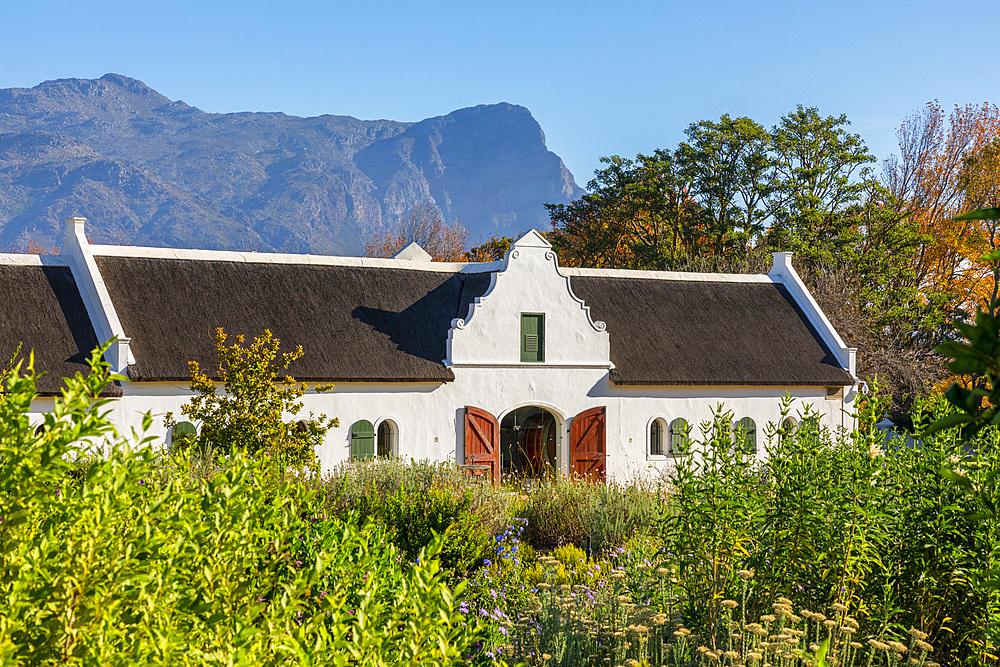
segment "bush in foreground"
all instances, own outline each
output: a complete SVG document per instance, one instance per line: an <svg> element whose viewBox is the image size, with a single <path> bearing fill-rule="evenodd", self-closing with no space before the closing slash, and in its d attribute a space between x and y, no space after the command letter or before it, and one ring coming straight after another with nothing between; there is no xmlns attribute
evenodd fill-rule
<svg viewBox="0 0 1000 667"><path fill-rule="evenodd" d="M71 378L37 434L27 417L35 393L35 378L16 367L3 375L0 393L0 663L41 665L60 663L89 664L453 664L476 656L482 629L459 613L453 592L443 581L433 547L413 565L404 562L381 528L326 518L319 498L300 483L263 486L261 464L236 455L222 471L202 477L189 475L184 458L162 461L149 446L132 450L113 430L102 412L107 402L97 397L110 378L96 351L90 376Z"/></svg>

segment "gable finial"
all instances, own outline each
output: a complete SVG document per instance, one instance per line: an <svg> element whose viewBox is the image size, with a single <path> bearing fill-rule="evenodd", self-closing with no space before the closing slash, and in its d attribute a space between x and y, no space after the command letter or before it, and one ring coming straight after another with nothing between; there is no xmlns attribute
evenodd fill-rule
<svg viewBox="0 0 1000 667"><path fill-rule="evenodd" d="M783 276L790 276L794 271L792 263L793 252L772 252L772 259L773 263L768 275L772 277Z"/></svg>
<svg viewBox="0 0 1000 667"><path fill-rule="evenodd" d="M74 249L81 248L89 244L85 231L85 226L88 218L80 216L65 218L65 232L61 254L71 254Z"/></svg>
<svg viewBox="0 0 1000 667"><path fill-rule="evenodd" d="M550 249L552 246L541 233L533 228L518 238L511 246L511 248L525 248L529 247Z"/></svg>
<svg viewBox="0 0 1000 667"><path fill-rule="evenodd" d="M423 262L429 262L433 261L432 256L428 253L416 242L412 242L392 256L393 259Z"/></svg>

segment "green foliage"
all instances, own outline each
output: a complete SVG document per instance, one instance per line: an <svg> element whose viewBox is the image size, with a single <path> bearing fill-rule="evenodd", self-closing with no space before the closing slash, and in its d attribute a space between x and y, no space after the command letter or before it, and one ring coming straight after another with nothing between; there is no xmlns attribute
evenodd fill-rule
<svg viewBox="0 0 1000 667"><path fill-rule="evenodd" d="M480 244L469 249L464 255L464 260L471 262L484 262L499 261L503 259L513 243L515 239L511 237L494 235L488 240Z"/></svg>
<svg viewBox="0 0 1000 667"><path fill-rule="evenodd" d="M393 493L381 495L373 491L360 506L361 515L386 529L387 535L407 559L417 559L422 551L435 541L436 536L443 536L439 558L446 569L458 573L466 573L482 558L490 540L486 527L471 510L474 500L473 494L466 490L433 485L429 487L407 486L403 485Z"/></svg>
<svg viewBox="0 0 1000 667"><path fill-rule="evenodd" d="M336 468L321 481L329 510L340 516L350 516L360 521L371 520L387 528L389 537L408 558L415 558L420 549L431 542L435 534L443 537L441 560L445 568L456 575L463 575L484 556L490 543L507 528L512 512L512 498L496 487L471 478L453 463L421 461L404 462L397 459L380 461L350 461Z"/></svg>
<svg viewBox="0 0 1000 667"><path fill-rule="evenodd" d="M956 323L957 330L965 337L965 341L950 341L935 348L938 353L953 359L947 366L952 373L961 376L972 376L975 380L971 389L955 383L946 392L947 400L960 411L941 420L937 425L938 429L961 425L963 437L973 437L984 428L1000 425L1000 317L979 308L974 324ZM991 305L991 310L1000 309L1000 300Z"/></svg>
<svg viewBox="0 0 1000 667"><path fill-rule="evenodd" d="M754 525L763 509L756 494L745 493L760 481L755 459L746 455L732 438L732 415L719 411L710 425L704 442L695 444L696 457L679 457L672 480L675 490L671 510L664 520L664 548L669 565L677 571L682 589L687 597L690 614L702 620L707 633L715 633L719 621L717 599L734 588L737 572L752 549L750 542L755 538Z"/></svg>
<svg viewBox="0 0 1000 667"><path fill-rule="evenodd" d="M632 482L624 484L606 484L557 476L553 478L533 480L523 486L524 496L517 515L527 520L524 539L536 548L549 549L566 544L574 544L582 548L588 545L593 553L620 545L625 539L657 522L662 514L663 502L658 489L643 482Z"/></svg>
<svg viewBox="0 0 1000 667"><path fill-rule="evenodd" d="M762 615L783 595L812 610L842 603L856 609L861 633L893 636L912 626L929 634L941 660L974 665L996 650L1000 600L988 591L978 590L970 573L996 568L1000 530L994 523L976 521L977 501L938 475L940 467L960 461L979 485L1000 467L1000 431L982 430L973 444L924 426L947 409L939 403L918 402L913 440L891 439L873 425L884 416L888 401L877 394L863 399L857 418L857 429L849 433L828 433L806 410L794 432L767 426L766 455L760 463L743 457L731 436L730 416L722 412L702 428L704 437L694 445L701 462L680 461L674 478L676 494L664 526L662 564L676 577L686 621L696 630L711 636L723 629L719 599L745 596L747 615ZM970 444L975 446L976 459L967 459Z"/></svg>
<svg viewBox="0 0 1000 667"><path fill-rule="evenodd" d="M163 460L142 440L134 451L113 430L105 415L109 401L98 396L111 377L97 350L91 360L92 373L69 379L37 435L27 418L35 396L35 376L20 374L20 365L3 375L0 405L0 659L3 664L168 664L172 665L297 664L452 664L464 661L486 634L458 611L454 592L444 583L433 545L412 565L398 565L399 555L381 529L325 518L320 497L298 482L263 485L265 461L254 461L236 453L224 469L193 477L189 472L192 462L184 453Z"/></svg>
<svg viewBox="0 0 1000 667"><path fill-rule="evenodd" d="M764 222L769 214L764 206L769 194L768 176L774 167L774 159L769 152L773 140L767 130L750 118L742 117L733 119L725 113L718 121L701 121L690 125L685 131L688 140L679 144L676 154L685 181L690 184L689 193L702 205L705 221L705 232L710 241L708 251L713 255L729 254L741 247L749 246L764 230Z"/></svg>
<svg viewBox="0 0 1000 667"><path fill-rule="evenodd" d="M866 187L867 174L862 171L862 179L851 178L860 167L875 161L859 135L847 133L845 126L849 124L846 115L822 117L816 108L799 105L794 111L784 116L771 132L774 167L768 185L768 207L774 219L767 232L769 245L777 249L790 250L812 261L832 259L850 239L852 228L849 218L842 215L848 208L860 202Z"/></svg>
<svg viewBox="0 0 1000 667"><path fill-rule="evenodd" d="M571 266L754 273L768 271L771 251L794 251L797 269L849 346L857 348L861 378L881 377L895 396L894 415L907 411L911 397L928 393L930 383L941 378L941 363L927 351L949 334L955 299L917 270L920 257L932 241L906 203L894 198L868 166L875 160L859 136L849 132L847 116L822 116L817 108L799 106L769 130L750 118L724 116L691 124L676 150L660 149L628 159L617 155L604 158L584 196L568 204L547 206L553 227L548 235L562 262Z"/></svg>
<svg viewBox="0 0 1000 667"><path fill-rule="evenodd" d="M957 322L956 327L965 337L965 341L952 341L936 347L937 352L952 359L948 366L954 374L973 378L972 387L965 387L958 383L953 384L944 394L949 402L960 411L937 420L930 428L933 433L961 426L961 436L972 448L983 431L988 429L995 430L1000 422L1000 299L995 299L987 309L978 308L974 325ZM995 525L1000 515L1000 497L997 486L999 472L996 467L976 465L967 474L950 464L942 466L940 473L980 505L973 513L972 518ZM1000 591L1000 545L994 545L989 564L974 576L982 588L991 591ZM964 217L1000 219L1000 209L986 209L973 212ZM1000 251L985 259L993 263L995 276L1000 285Z"/></svg>
<svg viewBox="0 0 1000 667"><path fill-rule="evenodd" d="M304 354L301 347L289 353L279 353L280 342L267 330L248 347L244 347L244 336L237 336L234 344L226 346L226 333L220 327L215 334L215 343L219 358L218 378L211 377L202 370L197 362L190 362L191 388L196 394L181 410L182 414L202 423L200 435L178 443L181 447L196 445L208 451L223 453L242 452L252 456L263 455L295 465L312 463L315 459L314 446L321 444L328 429L339 425L337 420L322 415L292 422L285 422L285 414L295 416L304 407L299 398L305 393L305 385L298 384L286 372L290 364ZM165 421L168 428L177 424L169 412ZM224 391L220 393L217 383L221 383Z"/></svg>

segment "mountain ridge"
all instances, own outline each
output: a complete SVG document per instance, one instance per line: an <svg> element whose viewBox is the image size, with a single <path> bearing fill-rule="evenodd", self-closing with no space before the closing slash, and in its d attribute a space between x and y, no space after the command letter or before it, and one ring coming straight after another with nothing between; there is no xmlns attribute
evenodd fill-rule
<svg viewBox="0 0 1000 667"><path fill-rule="evenodd" d="M302 118L278 112L207 113L180 100L170 100L139 80L110 73L98 79L54 79L30 88L0 89L0 247L23 248L31 241L49 248L59 244L63 218L78 214L90 218L89 233L95 242L243 250L359 254L365 241L376 232L390 228L416 206L434 204L447 222L462 221L474 239L548 226L544 203L565 202L583 193L559 157L547 149L542 129L526 107L507 103L477 105L419 121L365 120L330 114Z"/></svg>

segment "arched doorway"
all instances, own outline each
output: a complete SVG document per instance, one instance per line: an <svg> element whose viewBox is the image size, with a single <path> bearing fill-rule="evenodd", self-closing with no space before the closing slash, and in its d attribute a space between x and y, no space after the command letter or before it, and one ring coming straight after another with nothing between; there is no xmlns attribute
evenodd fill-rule
<svg viewBox="0 0 1000 667"><path fill-rule="evenodd" d="M505 416L500 425L500 466L502 474L535 477L553 474L559 470L559 449L560 431L558 419L546 409L534 406L528 406L516 409Z"/></svg>

